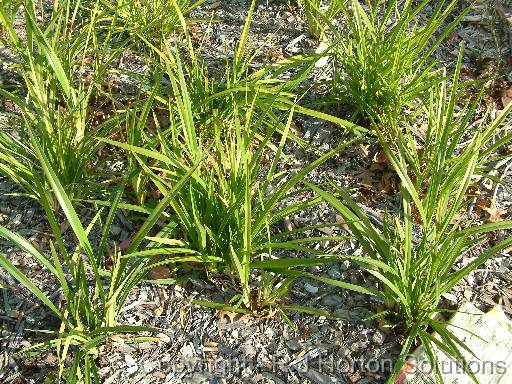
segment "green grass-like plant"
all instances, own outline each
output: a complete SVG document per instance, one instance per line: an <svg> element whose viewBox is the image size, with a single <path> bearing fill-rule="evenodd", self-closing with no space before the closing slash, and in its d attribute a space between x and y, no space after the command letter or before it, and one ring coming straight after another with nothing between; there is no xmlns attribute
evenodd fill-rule
<svg viewBox="0 0 512 384"><path fill-rule="evenodd" d="M511 236L486 248L487 234L512 227L512 221L493 222L479 225L465 221L462 214L470 201L468 189L490 160L494 152L512 139L510 133L499 140L494 137L512 109L512 102L490 124L470 129L475 103L471 103L456 114L455 108L460 92L459 77L462 57L461 53L451 87L446 80L431 90L428 108L429 123L423 150L410 135L402 135L397 142L397 149L392 149L383 135L378 136L391 164L401 180L400 201L400 213L386 213L381 227L375 226L346 191L335 188L341 199L316 186L310 186L337 210L365 251L367 259L357 261L380 282L380 293L375 294L382 299L385 309L374 316L387 321L407 337L393 372L388 380L391 384L417 339L423 344L426 353L435 368L436 379L441 381L441 372L436 363L436 348L467 367L462 351L474 354L450 329L444 322L436 318L442 295L448 292L466 276L488 260L512 245ZM484 250L472 261L463 267L457 263L469 252L473 252L482 246ZM474 378L471 370L466 370L467 374ZM432 336L433 329L439 337ZM462 141L467 143L460 147Z"/></svg>
<svg viewBox="0 0 512 384"><path fill-rule="evenodd" d="M182 27L185 35L184 48L179 49L180 45L167 42L155 45L149 41L145 43L153 49L153 54L148 56L149 64L156 71L151 81L140 79L144 86L145 100L135 104L131 110L126 111L127 120L126 142L131 145L145 148L157 146L158 137L147 126L156 124L162 130L167 130L167 126L160 127L159 114L167 117L169 111L175 108L175 97L183 92L183 100L190 115L180 112L180 125L185 119L194 119L193 132L187 133L186 137L196 137L200 141L212 141L219 132L221 141L230 136L232 126L245 119L247 112L251 110L252 119L261 121L256 127L261 131L255 132L255 138L261 141L267 129L277 127L277 131L282 133L285 128L283 121L291 107L303 114L330 121L355 131L363 128L343 120L299 105L295 102L299 86L307 76L317 58L300 56L284 59L272 64L264 64L261 69L253 70L252 66L258 53L249 45L249 34L255 3L253 0L250 8L238 43L235 48L233 58L227 58L220 73L211 73L200 53L201 48L195 48L186 28L186 23L182 18ZM139 202L143 202L149 189L147 185L148 177L137 164L137 160L128 153L129 168L135 173L132 179L132 188ZM305 142L289 131L288 138L306 147ZM281 78L284 73L293 73L287 79ZM221 126L220 121L225 128L215 132ZM191 143L192 147L197 148L196 144ZM187 84L185 88L179 84Z"/></svg>
<svg viewBox="0 0 512 384"><path fill-rule="evenodd" d="M298 4L304 11L311 36L315 38L320 39L324 33L328 28L328 24L325 20L331 21L341 12L341 8L346 1L347 0L329 0L325 9L321 8L322 4L322 0L298 0Z"/></svg>
<svg viewBox="0 0 512 384"><path fill-rule="evenodd" d="M332 82L333 101L340 102L351 107L353 115L366 121L365 126L388 131L399 120L402 108L427 95L429 89L439 83L442 77L435 67L437 62L431 57L433 53L445 39L469 9L469 7L448 24L447 19L454 11L458 0L438 2L427 21L423 22L420 14L432 1L424 0L416 6L412 0L401 2L394 0L384 2L376 1L364 6L357 0L350 0L341 7L344 18L342 30L332 27L331 31L335 37L332 44L335 70Z"/></svg>
<svg viewBox="0 0 512 384"><path fill-rule="evenodd" d="M92 9L90 19L82 20L75 18L82 2L57 2L47 24L37 21L35 2L29 1L24 4L26 38L20 39L4 11L0 9L0 22L6 29L8 38L6 44L21 59L16 68L23 79L20 86L0 88L0 96L16 105L16 111L10 115L14 122L13 127L4 127L0 133L0 172L19 185L29 196L39 199L50 189L49 184L40 178L41 170L37 168L37 157L28 134L29 128L38 137L42 150L54 168L60 182L72 199L87 196L95 184L89 185L91 172L87 168L92 168L97 159L96 154L99 144L94 135L105 135L117 126L117 119L108 119L101 123L95 123L92 102L93 96L99 94L109 66L121 51L123 45L111 44L112 29L96 29L97 7ZM57 206L57 202L53 200L52 205ZM98 39L102 33L104 38Z"/></svg>
<svg viewBox="0 0 512 384"><path fill-rule="evenodd" d="M154 44L159 44L162 38L167 39L173 37L178 37L173 35L182 33L181 24L185 20L185 16L205 2L205 0L192 1L190 0L173 0L169 1L163 0L100 0L103 10L101 18L115 24L118 31L123 32L127 32L131 35ZM186 19L187 23L195 20L190 19Z"/></svg>
<svg viewBox="0 0 512 384"><path fill-rule="evenodd" d="M99 211L85 229L70 200L45 154L35 134L29 129L30 140L54 195L60 206L77 240L77 246L72 252L68 252L68 248L53 208L47 195L43 195L40 199L56 242L50 241L51 257L44 255L28 241L0 225L0 236L8 240L32 257L57 281L62 290L62 300L60 305L55 304L40 288L4 255L0 253L0 265L27 289L61 321L59 330L49 330L51 339L26 348L24 352L30 354L37 354L49 349L56 350L58 358L58 383L64 376L67 383L100 383L95 359L99 358L99 348L114 334L137 333L142 331L155 332L153 328L117 324L120 311L132 288L143 280L153 267L194 259L194 255L178 256L157 261L153 258L161 254L168 255L168 250L153 248L149 251L144 249L145 237L161 217L168 204L188 180L195 168L191 169L168 190L162 200L150 213L133 238L126 252L122 253L116 245L110 250L108 241L109 231L122 195L122 187L114 196L110 203L111 207L105 222L101 223ZM88 237L94 226L99 224L102 234L99 246L94 249ZM66 366L68 355L72 360L72 366ZM138 340L149 340L143 337Z"/></svg>
<svg viewBox="0 0 512 384"><path fill-rule="evenodd" d="M234 275L240 286L240 293L231 302L233 308L254 311L267 310L278 301L287 290L283 289L274 290L273 285L279 277L272 272L261 272L261 289L253 292L252 269L266 269L253 267L252 263L270 259L273 251L285 248L313 252L302 245L318 239L305 239L285 241L287 235L298 235L309 228L274 235L272 227L280 223L286 216L315 205L321 200L314 198L277 210L278 206L288 199L306 191L298 186L307 174L337 152L343 145L324 155L288 178L277 168L283 157L283 149L289 139L289 131L293 116L293 109L284 125L278 145L273 144L272 139L278 133L279 125L268 126L255 112L258 96L254 97L249 109L244 100L240 106L235 96L232 102L233 114L229 117L213 115L209 120L211 134L204 138L198 130L204 125L197 125L186 78L183 71L181 61L169 62L175 69L168 71L173 96L167 102L170 125L168 129L158 129L154 136L142 147L108 139L102 141L129 151L146 177L163 193L179 179L184 171L184 165L194 163L204 156L204 165L193 174L188 185L169 202L171 216L166 238L151 238L155 243L176 244L176 236L184 238L178 242L183 247L194 252L202 257L207 271L223 272ZM325 262L316 260L295 260L293 264L281 264L290 267ZM292 279L284 279L282 287L288 286ZM261 169L264 163L268 163L268 169ZM279 269L279 265L273 265L273 270ZM209 303L216 307L220 304Z"/></svg>

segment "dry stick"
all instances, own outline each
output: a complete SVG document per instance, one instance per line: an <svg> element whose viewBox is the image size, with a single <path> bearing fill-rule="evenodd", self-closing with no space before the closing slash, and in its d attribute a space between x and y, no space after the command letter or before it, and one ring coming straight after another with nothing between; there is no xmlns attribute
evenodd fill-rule
<svg viewBox="0 0 512 384"><path fill-rule="evenodd" d="M383 230L383 222L384 220L381 214L376 211L375 210L360 203L357 203L358 207L363 211L368 218L379 230ZM420 241L418 235L413 233L412 240L416 246ZM391 230L395 230L394 224L391 220L388 224Z"/></svg>
<svg viewBox="0 0 512 384"><path fill-rule="evenodd" d="M502 180L506 175L511 165L512 164L508 164L512 158L512 157L507 157L509 158L502 159L501 161L497 162L493 165L493 169L498 169L505 164L507 164L507 166L502 175L499 179ZM468 214L471 214L473 212L476 202L478 198L476 195L472 200L470 205L468 207ZM493 195L493 199L495 199L497 192L498 187L501 183L497 183ZM477 181L478 183L482 183L486 178L484 176L480 176Z"/></svg>
<svg viewBox="0 0 512 384"><path fill-rule="evenodd" d="M496 169L499 169L503 164L507 164L502 174L499 178L500 181L503 181L512 165L512 161L510 161L512 157L507 157L509 158L504 159L497 165ZM495 201L498 191L499 187L503 184L497 182L493 192L492 200Z"/></svg>

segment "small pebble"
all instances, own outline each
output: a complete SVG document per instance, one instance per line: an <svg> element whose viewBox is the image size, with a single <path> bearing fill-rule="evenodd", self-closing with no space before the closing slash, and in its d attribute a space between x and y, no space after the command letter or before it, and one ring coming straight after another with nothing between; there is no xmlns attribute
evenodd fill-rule
<svg viewBox="0 0 512 384"><path fill-rule="evenodd" d="M113 224L110 228L110 233L114 236L116 236L120 234L121 232L121 228L117 225Z"/></svg>
<svg viewBox="0 0 512 384"><path fill-rule="evenodd" d="M125 354L125 361L127 365L128 366L132 366L136 365L136 363L133 357L132 356L127 354L126 356Z"/></svg>
<svg viewBox="0 0 512 384"><path fill-rule="evenodd" d="M135 365L127 367L126 372L130 375L138 371L138 369L139 369L137 365Z"/></svg>
<svg viewBox="0 0 512 384"><path fill-rule="evenodd" d="M372 339L374 343L380 345L384 343L385 339L385 335L381 332L378 330L373 334Z"/></svg>
<svg viewBox="0 0 512 384"><path fill-rule="evenodd" d="M257 353L256 348L251 344L243 344L241 348L244 354L251 357L256 355Z"/></svg>
<svg viewBox="0 0 512 384"><path fill-rule="evenodd" d="M169 343L171 340L169 336L164 333L159 333L155 336L158 338L159 338L162 343Z"/></svg>
<svg viewBox="0 0 512 384"><path fill-rule="evenodd" d="M294 339L291 339L287 341L286 344L289 349L294 352L301 350L302 350L302 346L301 345L298 341Z"/></svg>
<svg viewBox="0 0 512 384"><path fill-rule="evenodd" d="M313 294L314 294L318 293L319 289L317 286L307 283L304 286L305 290L310 293Z"/></svg>
<svg viewBox="0 0 512 384"><path fill-rule="evenodd" d="M344 299L340 296L336 294L329 294L322 298L322 304L326 306L330 306L334 307L342 305L344 303Z"/></svg>

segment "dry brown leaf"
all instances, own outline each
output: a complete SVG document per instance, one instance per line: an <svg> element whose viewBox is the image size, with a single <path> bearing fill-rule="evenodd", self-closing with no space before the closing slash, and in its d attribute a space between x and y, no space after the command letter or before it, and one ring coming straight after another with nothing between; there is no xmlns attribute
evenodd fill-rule
<svg viewBox="0 0 512 384"><path fill-rule="evenodd" d="M218 351L218 343L214 342L205 342L203 345L203 351L206 352L212 352L214 353Z"/></svg>
<svg viewBox="0 0 512 384"><path fill-rule="evenodd" d="M455 225L462 217L462 216L458 211L452 218L450 222L450 225Z"/></svg>
<svg viewBox="0 0 512 384"><path fill-rule="evenodd" d="M217 1L213 3L208 7L209 9L210 10L214 10L220 7L221 3L221 1Z"/></svg>
<svg viewBox="0 0 512 384"><path fill-rule="evenodd" d="M282 47L279 47L279 48L272 52L271 57L271 61L279 61L284 59L284 53Z"/></svg>
<svg viewBox="0 0 512 384"><path fill-rule="evenodd" d="M61 233L63 234L69 229L70 225L69 221L67 220L65 220L65 221L61 223L60 228Z"/></svg>
<svg viewBox="0 0 512 384"><path fill-rule="evenodd" d="M162 371L155 371L151 374L155 377L159 379L164 379L166 378L166 374Z"/></svg>
<svg viewBox="0 0 512 384"><path fill-rule="evenodd" d="M290 125L290 129L294 134L298 136L302 135L302 127L299 122L292 121Z"/></svg>
<svg viewBox="0 0 512 384"><path fill-rule="evenodd" d="M228 317L230 321L230 323L233 323L234 322L237 315L240 315L237 313L229 311L220 310L218 311L219 321L219 325L223 325L226 324L226 317Z"/></svg>
<svg viewBox="0 0 512 384"><path fill-rule="evenodd" d="M55 365L57 364L59 360L57 356L50 352L51 353L48 353L44 359L44 362L47 364L51 365Z"/></svg>
<svg viewBox="0 0 512 384"><path fill-rule="evenodd" d="M374 177L375 177L375 173L368 170L363 170L362 172L356 175L356 179L360 180L360 185L361 185L365 187L371 188L375 182Z"/></svg>
<svg viewBox="0 0 512 384"><path fill-rule="evenodd" d="M150 279L154 280L161 279L166 279L170 277L171 271L169 267L165 265L161 265L163 266L158 266L151 269L149 273L149 275Z"/></svg>
<svg viewBox="0 0 512 384"><path fill-rule="evenodd" d="M384 150L384 149L380 148L376 153L373 158L373 163L376 164L382 164L382 165L390 163L389 162L387 156Z"/></svg>
<svg viewBox="0 0 512 384"><path fill-rule="evenodd" d="M408 382L407 378L409 374L415 371L416 369L415 365L412 362L406 361L395 378L393 382L395 384L405 384Z"/></svg>
<svg viewBox="0 0 512 384"><path fill-rule="evenodd" d="M32 241L32 245L38 250L40 250L40 245L37 239L35 239Z"/></svg>
<svg viewBox="0 0 512 384"><path fill-rule="evenodd" d="M484 221L491 222L498 222L502 221L502 217L507 213L507 210L502 208L496 207L495 201L493 199L485 198L477 199L476 204L477 208L481 211L485 211L487 216Z"/></svg>
<svg viewBox="0 0 512 384"><path fill-rule="evenodd" d="M507 106L512 100L512 86L511 86L506 89L503 89L501 92L501 100L503 107Z"/></svg>
<svg viewBox="0 0 512 384"><path fill-rule="evenodd" d="M428 130L428 126L430 126L426 123L422 123L419 128L419 130L422 134L426 135L426 134Z"/></svg>
<svg viewBox="0 0 512 384"><path fill-rule="evenodd" d="M493 222L498 222L502 221L502 217L508 212L506 210L501 208L495 207L491 208L490 208L486 211L489 213L489 217L488 221Z"/></svg>
<svg viewBox="0 0 512 384"><path fill-rule="evenodd" d="M379 189L380 193L389 194L395 190L396 188L396 174L393 172L387 172L382 175L382 176L379 183Z"/></svg>
<svg viewBox="0 0 512 384"><path fill-rule="evenodd" d="M182 307L179 312L179 317L181 326L183 327L185 326L186 310L186 309Z"/></svg>
<svg viewBox="0 0 512 384"><path fill-rule="evenodd" d="M128 249L131 243L132 239L130 236L129 238L121 242L118 247L119 252L121 252L121 253Z"/></svg>

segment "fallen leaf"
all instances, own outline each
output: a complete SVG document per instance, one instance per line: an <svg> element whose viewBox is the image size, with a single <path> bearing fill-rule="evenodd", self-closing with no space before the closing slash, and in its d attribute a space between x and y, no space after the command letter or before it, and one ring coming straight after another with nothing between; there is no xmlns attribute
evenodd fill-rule
<svg viewBox="0 0 512 384"><path fill-rule="evenodd" d="M157 306L159 307L155 308L154 312L156 317L160 317L164 311L164 308L161 306Z"/></svg>
<svg viewBox="0 0 512 384"><path fill-rule="evenodd" d="M151 374L155 377L159 379L164 379L166 378L166 374L162 371L155 371Z"/></svg>
<svg viewBox="0 0 512 384"><path fill-rule="evenodd" d="M48 353L44 359L44 362L47 364L52 365L56 365L59 360L57 356L52 353Z"/></svg>
<svg viewBox="0 0 512 384"><path fill-rule="evenodd" d="M205 342L203 345L203 351L206 352L213 352L213 353L218 351L218 344L215 342Z"/></svg>
<svg viewBox="0 0 512 384"><path fill-rule="evenodd" d="M294 134L299 136L300 135L302 134L302 127L299 122L292 121L290 125L290 129Z"/></svg>
<svg viewBox="0 0 512 384"><path fill-rule="evenodd" d="M279 61L284 59L284 55L282 47L279 47L279 48L272 52L271 56L271 60L275 62L275 61Z"/></svg>
<svg viewBox="0 0 512 384"><path fill-rule="evenodd" d="M383 148L380 148L376 153L373 158L373 163L378 164L389 164L389 162L386 154Z"/></svg>
<svg viewBox="0 0 512 384"><path fill-rule="evenodd" d="M396 384L404 384L409 383L407 379L409 374L415 371L415 366L412 362L406 361L395 378L393 383Z"/></svg>
<svg viewBox="0 0 512 384"><path fill-rule="evenodd" d="M226 317L228 317L231 324L232 323L236 320L235 319L239 314L235 312L220 310L218 312L219 320L219 324L224 325L222 324L226 324Z"/></svg>
<svg viewBox="0 0 512 384"><path fill-rule="evenodd" d="M426 135L426 134L428 130L429 125L426 123L422 123L419 128L419 130L422 134Z"/></svg>
<svg viewBox="0 0 512 384"><path fill-rule="evenodd" d="M487 219L491 222L498 222L502 221L502 217L507 213L507 210L501 208L495 207L491 208L490 207L487 211L489 214L489 219Z"/></svg>
<svg viewBox="0 0 512 384"><path fill-rule="evenodd" d="M121 242L118 247L119 252L121 252L121 253L128 249L129 245L130 246L132 239L131 237Z"/></svg>
<svg viewBox="0 0 512 384"><path fill-rule="evenodd" d="M366 157L369 153L369 149L370 145L368 144L364 144L360 143L358 147L358 150L361 154L362 155Z"/></svg>
<svg viewBox="0 0 512 384"><path fill-rule="evenodd" d="M150 279L155 280L162 279L166 279L170 277L171 271L169 267L165 265L161 265L163 266L158 266L151 269L149 275Z"/></svg>
<svg viewBox="0 0 512 384"><path fill-rule="evenodd" d="M375 177L375 173L368 170L364 170L355 176L360 181L360 185L365 186L363 187L371 188L375 182L374 177Z"/></svg>
<svg viewBox="0 0 512 384"><path fill-rule="evenodd" d="M40 245L37 239L35 239L32 241L32 245L38 250L40 250Z"/></svg>
<svg viewBox="0 0 512 384"><path fill-rule="evenodd" d="M382 176L379 183L379 189L380 193L387 194L393 193L394 189L395 191L397 186L396 173L392 172L385 172Z"/></svg>
<svg viewBox="0 0 512 384"><path fill-rule="evenodd" d="M186 309L182 307L179 312L180 323L183 328L185 325Z"/></svg>
<svg viewBox="0 0 512 384"><path fill-rule="evenodd" d="M450 225L454 225L458 223L457 222L463 217L458 211L452 218L450 222Z"/></svg>
<svg viewBox="0 0 512 384"><path fill-rule="evenodd" d="M62 224L61 222L60 229L61 233L63 234L69 229L70 225L69 221L67 220L65 220Z"/></svg>
<svg viewBox="0 0 512 384"><path fill-rule="evenodd" d="M507 106L512 100L512 86L511 86L507 89L503 89L501 92L501 100L503 107Z"/></svg>
<svg viewBox="0 0 512 384"><path fill-rule="evenodd" d="M21 319L23 315L23 313L17 310L12 310L8 313L8 317L15 319Z"/></svg>
<svg viewBox="0 0 512 384"><path fill-rule="evenodd" d="M213 3L208 7L209 9L210 10L214 10L218 8L221 4L221 1L217 1Z"/></svg>
<svg viewBox="0 0 512 384"><path fill-rule="evenodd" d="M507 213L508 210L497 207L493 199L481 198L476 200L476 207L481 211L486 211L486 216L485 221L489 222L493 222L493 223L502 221L502 217Z"/></svg>

